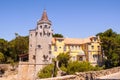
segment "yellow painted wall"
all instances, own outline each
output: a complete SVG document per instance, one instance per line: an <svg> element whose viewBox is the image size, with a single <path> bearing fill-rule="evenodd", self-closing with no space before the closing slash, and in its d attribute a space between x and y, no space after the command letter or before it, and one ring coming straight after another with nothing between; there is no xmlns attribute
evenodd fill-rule
<svg viewBox="0 0 120 80"><path fill-rule="evenodd" d="M69 45L65 45L64 40L64 38L60 43L60 41L56 39L56 40L55 44L52 44L52 52L55 57L58 57L56 56L60 54L58 53L69 52L70 52L70 55L73 56L77 56L78 53L82 50L82 46L80 45ZM66 51L64 51L64 46L67 46L66 47ZM57 51L55 51L55 45L57 47ZM71 46L72 46L75 48L71 48ZM78 48L78 46L79 46L81 47ZM77 47L76 47L76 46L77 46Z"/></svg>
<svg viewBox="0 0 120 80"><path fill-rule="evenodd" d="M58 39L57 38L54 44L52 44L52 52L55 57L57 57L59 54L65 52L63 53L70 52L71 57L74 58L72 57L77 57L78 53L82 50L84 51L86 55L85 54L86 58L87 61L89 57L88 52L89 51L91 51L90 54L91 52L90 56L93 56L95 53L97 55L99 50L98 47L98 45L101 49L100 41L99 43L96 39L96 41L92 41L92 42L79 45L78 44L76 45L73 44L65 45L64 40L63 38L62 41L58 41L60 40ZM57 48L57 51L54 51L54 46L58 47ZM89 59L90 62L93 62L94 61L92 57L91 59ZM66 51L64 51L64 46L66 46ZM94 46L93 50L92 47L92 46ZM99 54L101 53L100 51ZM79 46L81 47L78 47Z"/></svg>

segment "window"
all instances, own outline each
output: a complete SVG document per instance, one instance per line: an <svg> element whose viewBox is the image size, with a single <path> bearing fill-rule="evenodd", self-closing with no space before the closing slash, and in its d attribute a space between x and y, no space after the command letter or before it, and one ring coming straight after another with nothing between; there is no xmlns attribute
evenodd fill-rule
<svg viewBox="0 0 120 80"><path fill-rule="evenodd" d="M94 46L92 44L91 48L94 49Z"/></svg>
<svg viewBox="0 0 120 80"><path fill-rule="evenodd" d="M40 31L40 36L42 36L42 33Z"/></svg>
<svg viewBox="0 0 120 80"><path fill-rule="evenodd" d="M95 41L98 39L94 38L94 42Z"/></svg>
<svg viewBox="0 0 120 80"><path fill-rule="evenodd" d="M98 50L100 50L100 46L98 46Z"/></svg>
<svg viewBox="0 0 120 80"><path fill-rule="evenodd" d="M73 47L77 50L77 46Z"/></svg>
<svg viewBox="0 0 120 80"><path fill-rule="evenodd" d="M36 31L35 36L37 36L38 32L37 33Z"/></svg>
<svg viewBox="0 0 120 80"><path fill-rule="evenodd" d="M79 61L83 61L83 57L81 55L79 58Z"/></svg>
<svg viewBox="0 0 120 80"><path fill-rule="evenodd" d="M48 36L50 36L50 33L47 33Z"/></svg>
<svg viewBox="0 0 120 80"><path fill-rule="evenodd" d="M35 57L37 56L33 55L33 59L37 58Z"/></svg>
<svg viewBox="0 0 120 80"><path fill-rule="evenodd" d="M97 55L93 55L94 62L95 61L99 60L98 59L98 56Z"/></svg>
<svg viewBox="0 0 120 80"><path fill-rule="evenodd" d="M32 34L30 34L31 36L32 38Z"/></svg>
<svg viewBox="0 0 120 80"><path fill-rule="evenodd" d="M70 49L73 50L74 48L73 44L71 47L70 45Z"/></svg>
<svg viewBox="0 0 120 80"><path fill-rule="evenodd" d="M64 51L66 51L66 46L64 46Z"/></svg>
<svg viewBox="0 0 120 80"><path fill-rule="evenodd" d="M51 45L49 45L49 50L51 50Z"/></svg>
<svg viewBox="0 0 120 80"><path fill-rule="evenodd" d="M40 26L40 29L42 29L42 26Z"/></svg>
<svg viewBox="0 0 120 80"><path fill-rule="evenodd" d="M51 54L51 51L49 51L49 54Z"/></svg>
<svg viewBox="0 0 120 80"><path fill-rule="evenodd" d="M74 62L76 59L76 57L75 56L72 57L73 59Z"/></svg>
<svg viewBox="0 0 120 80"><path fill-rule="evenodd" d="M54 51L57 51L57 46L54 46Z"/></svg>
<svg viewBox="0 0 120 80"><path fill-rule="evenodd" d="M47 26L46 24L44 28L47 28Z"/></svg>
<svg viewBox="0 0 120 80"><path fill-rule="evenodd" d="M32 47L32 44L30 44L30 47Z"/></svg>
<svg viewBox="0 0 120 80"><path fill-rule="evenodd" d="M59 42L62 42L62 39L58 39Z"/></svg>
<svg viewBox="0 0 120 80"><path fill-rule="evenodd" d="M47 27L50 28L50 27L51 26Z"/></svg>
<svg viewBox="0 0 120 80"><path fill-rule="evenodd" d="M38 45L38 48L41 48L41 45Z"/></svg>
<svg viewBox="0 0 120 80"><path fill-rule="evenodd" d="M80 48L80 46L77 46L78 51Z"/></svg>

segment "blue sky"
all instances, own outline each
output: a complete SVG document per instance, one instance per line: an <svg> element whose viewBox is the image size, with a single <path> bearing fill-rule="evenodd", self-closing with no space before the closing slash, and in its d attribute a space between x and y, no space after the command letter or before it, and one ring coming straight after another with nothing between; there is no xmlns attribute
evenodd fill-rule
<svg viewBox="0 0 120 80"><path fill-rule="evenodd" d="M25 36L29 34L29 30L35 28L37 22L41 17L43 10L46 9L49 18L52 22L52 27L54 31L54 33L60 33L64 35L65 37L80 38L84 38L95 35L100 32L103 32L108 29L111 28L118 33L120 33L120 0L0 0L0 38L3 38L7 40L11 40L15 38L14 32L15 33L17 33L23 36Z"/></svg>

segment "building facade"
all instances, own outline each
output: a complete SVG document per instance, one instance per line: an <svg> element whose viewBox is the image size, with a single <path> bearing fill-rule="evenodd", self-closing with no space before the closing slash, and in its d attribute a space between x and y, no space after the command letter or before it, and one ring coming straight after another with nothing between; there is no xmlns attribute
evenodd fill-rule
<svg viewBox="0 0 120 80"><path fill-rule="evenodd" d="M42 13L42 17L37 23L37 27L35 29L31 30L30 29L29 38L29 63L34 64L35 64L36 72L38 72L43 66L51 63L52 61L51 48L52 36L53 32L52 34L51 23L52 22L48 19L46 11L44 9L43 15Z"/></svg>
<svg viewBox="0 0 120 80"><path fill-rule="evenodd" d="M37 24L36 28L29 31L29 56L28 54L29 59L28 62L19 61L18 76L18 80L36 80L37 78L37 74L44 66L52 63L52 58L56 58L60 53L67 53L71 56L71 60L74 61L78 60L79 61L87 61L91 63L92 65L96 65L101 63L102 61L102 57L100 41L99 37L93 36L95 37L89 37L84 39L74 38L64 38L52 37L53 33L53 31L51 27L52 24L50 20L48 19L46 11L44 10L41 18L37 23ZM23 60L25 59L21 59L19 60ZM23 54L22 58L24 56Z"/></svg>
<svg viewBox="0 0 120 80"><path fill-rule="evenodd" d="M52 40L52 36L53 32L51 26L52 23L51 22L48 18L47 15L46 11L44 10L41 18L37 23L37 24L36 28L29 31L29 53L28 58L29 58L28 62L26 62L20 61L19 63L18 76L18 80L36 80L37 78L37 74L40 70L41 69L45 66L52 63L51 45ZM22 60L21 57L20 59Z"/></svg>
<svg viewBox="0 0 120 80"><path fill-rule="evenodd" d="M67 53L71 56L71 60L74 61L78 60L79 61L87 61L91 63L93 65L97 65L101 64L102 60L102 56L101 49L100 41L99 37L93 36L92 37L84 38L86 39L74 38L61 38L55 37L57 38L52 38L52 55L53 53L54 57L56 57L61 53Z"/></svg>

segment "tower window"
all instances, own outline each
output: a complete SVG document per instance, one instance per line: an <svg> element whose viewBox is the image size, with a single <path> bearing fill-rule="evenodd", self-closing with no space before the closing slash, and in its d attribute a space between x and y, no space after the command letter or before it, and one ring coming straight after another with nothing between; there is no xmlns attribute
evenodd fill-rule
<svg viewBox="0 0 120 80"><path fill-rule="evenodd" d="M31 36L32 38L32 33Z"/></svg>
<svg viewBox="0 0 120 80"><path fill-rule="evenodd" d="M41 48L41 45L38 45L38 48Z"/></svg>
<svg viewBox="0 0 120 80"><path fill-rule="evenodd" d="M40 26L40 29L42 29L42 26Z"/></svg>
<svg viewBox="0 0 120 80"><path fill-rule="evenodd" d="M33 57L34 61L36 57L34 54Z"/></svg>
<svg viewBox="0 0 120 80"><path fill-rule="evenodd" d="M94 38L94 42L95 41L98 39Z"/></svg>
<svg viewBox="0 0 120 80"><path fill-rule="evenodd" d="M30 44L30 47L32 47L32 44Z"/></svg>
<svg viewBox="0 0 120 80"><path fill-rule="evenodd" d="M37 36L38 32L37 33L36 31L35 36Z"/></svg>
<svg viewBox="0 0 120 80"><path fill-rule="evenodd" d="M51 26L47 27L50 28L50 27Z"/></svg>
<svg viewBox="0 0 120 80"><path fill-rule="evenodd" d="M47 25L45 25L45 28L47 28Z"/></svg>
<svg viewBox="0 0 120 80"><path fill-rule="evenodd" d="M50 36L50 33L47 33L48 36Z"/></svg>
<svg viewBox="0 0 120 80"><path fill-rule="evenodd" d="M42 36L42 33L40 31L40 36Z"/></svg>
<svg viewBox="0 0 120 80"><path fill-rule="evenodd" d="M49 51L49 54L51 54L51 51Z"/></svg>
<svg viewBox="0 0 120 80"><path fill-rule="evenodd" d="M49 45L49 50L51 50L51 45Z"/></svg>

